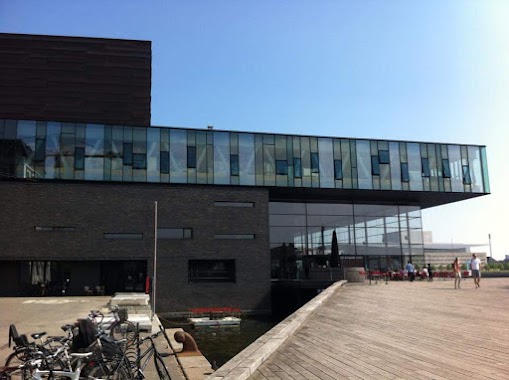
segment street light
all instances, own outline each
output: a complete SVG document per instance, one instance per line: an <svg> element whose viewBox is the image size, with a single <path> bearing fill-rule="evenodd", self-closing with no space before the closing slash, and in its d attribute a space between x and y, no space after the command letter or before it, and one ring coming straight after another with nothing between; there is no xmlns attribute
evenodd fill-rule
<svg viewBox="0 0 509 380"><path fill-rule="evenodd" d="M157 240L158 218L158 210L157 201L155 201L155 207L154 222L155 220L154 227L154 247L153 270L153 277L152 288L153 292L152 297L152 308L153 306L152 314L152 318L153 318L155 314L156 304L156 288L157 266Z"/></svg>

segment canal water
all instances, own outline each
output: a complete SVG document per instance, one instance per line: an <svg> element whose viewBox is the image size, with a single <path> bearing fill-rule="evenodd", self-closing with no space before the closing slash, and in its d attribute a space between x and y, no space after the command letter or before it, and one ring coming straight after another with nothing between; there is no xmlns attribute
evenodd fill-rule
<svg viewBox="0 0 509 380"><path fill-rule="evenodd" d="M202 326L194 328L191 325L184 323L186 321L175 321L169 322L162 318L161 321L165 328L181 327L187 332L191 334L197 343L199 349L211 364L220 367L237 354L278 323L279 319L268 317L243 317L239 326Z"/></svg>

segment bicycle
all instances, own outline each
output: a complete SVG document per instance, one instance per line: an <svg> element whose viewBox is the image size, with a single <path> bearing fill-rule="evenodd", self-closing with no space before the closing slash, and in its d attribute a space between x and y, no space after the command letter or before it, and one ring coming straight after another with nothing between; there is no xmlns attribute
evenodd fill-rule
<svg viewBox="0 0 509 380"><path fill-rule="evenodd" d="M89 314L89 319L97 326L99 330L109 332L110 336L117 340L126 339L131 342L136 332L136 328L135 324L127 320L128 316L126 309L120 309L118 306L114 305L109 308L112 314L109 318L105 320L105 316L100 310L92 310Z"/></svg>
<svg viewBox="0 0 509 380"><path fill-rule="evenodd" d="M42 352L49 355L71 341L73 337L72 330L73 326L71 325L61 326L62 330L66 332L68 336L58 337L49 337L44 341L41 339L47 334L43 332L31 334L31 336L34 340L34 342L29 342L25 334L18 334L15 325L10 325L9 330L9 348L13 341L15 345L13 349L14 351L6 358L5 365L7 367L18 367L33 358L37 352ZM60 359L58 362L52 365L63 368L64 364ZM35 342L39 339L40 343Z"/></svg>
<svg viewBox="0 0 509 380"><path fill-rule="evenodd" d="M145 379L144 372L151 358L154 357L154 364L160 380L172 380L162 358L172 355L171 353L162 353L158 351L155 345L154 340L162 334L166 335L162 328L159 332L143 338L138 341L137 348L136 375L136 379L140 380ZM143 351L141 346L146 343L149 343L149 347Z"/></svg>

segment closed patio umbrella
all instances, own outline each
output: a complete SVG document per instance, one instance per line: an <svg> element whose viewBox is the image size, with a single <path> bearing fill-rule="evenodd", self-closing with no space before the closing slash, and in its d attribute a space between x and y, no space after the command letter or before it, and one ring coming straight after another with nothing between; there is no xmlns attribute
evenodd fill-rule
<svg viewBox="0 0 509 380"><path fill-rule="evenodd" d="M330 266L333 267L339 267L339 249L338 244L336 231L334 230L332 235L331 250L331 257Z"/></svg>

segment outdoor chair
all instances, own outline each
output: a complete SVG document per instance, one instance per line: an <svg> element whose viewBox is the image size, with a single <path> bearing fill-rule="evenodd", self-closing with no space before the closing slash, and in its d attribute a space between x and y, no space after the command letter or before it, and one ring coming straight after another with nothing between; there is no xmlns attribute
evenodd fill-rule
<svg viewBox="0 0 509 380"><path fill-rule="evenodd" d="M84 291L85 295L89 296L93 295L93 290L88 286L84 286Z"/></svg>

